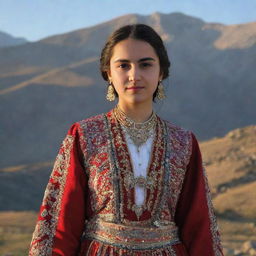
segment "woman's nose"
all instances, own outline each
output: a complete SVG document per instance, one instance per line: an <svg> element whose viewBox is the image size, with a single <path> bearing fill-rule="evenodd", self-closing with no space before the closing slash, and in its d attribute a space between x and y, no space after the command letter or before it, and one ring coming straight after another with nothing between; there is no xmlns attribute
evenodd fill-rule
<svg viewBox="0 0 256 256"><path fill-rule="evenodd" d="M137 81L141 79L141 76L139 68L135 67L132 67L129 72L129 81Z"/></svg>

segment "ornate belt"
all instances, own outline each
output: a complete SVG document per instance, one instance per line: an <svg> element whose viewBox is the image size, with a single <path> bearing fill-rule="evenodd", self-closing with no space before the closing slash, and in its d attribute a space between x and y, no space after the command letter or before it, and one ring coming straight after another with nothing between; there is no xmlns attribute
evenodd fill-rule
<svg viewBox="0 0 256 256"><path fill-rule="evenodd" d="M146 227L136 226L131 226L103 221L104 220L99 220L95 221L89 221L86 226L83 238L97 240L104 243L110 244L110 245L125 249L138 250L143 250L160 248L171 245L175 244L180 243L178 236L178 230L176 226L173 222L167 225L162 225Z"/></svg>

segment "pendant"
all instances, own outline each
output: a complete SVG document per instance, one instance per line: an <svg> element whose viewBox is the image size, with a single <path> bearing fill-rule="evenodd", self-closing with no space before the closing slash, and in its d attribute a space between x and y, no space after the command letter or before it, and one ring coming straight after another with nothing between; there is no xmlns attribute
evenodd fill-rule
<svg viewBox="0 0 256 256"><path fill-rule="evenodd" d="M137 219L139 219L143 212L143 206L138 205L134 204L132 208L132 209L135 213L137 217Z"/></svg>

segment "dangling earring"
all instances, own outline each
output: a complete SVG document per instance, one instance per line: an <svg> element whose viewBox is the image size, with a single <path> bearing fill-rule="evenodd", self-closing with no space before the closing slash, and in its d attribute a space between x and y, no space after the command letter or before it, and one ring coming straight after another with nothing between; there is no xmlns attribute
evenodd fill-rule
<svg viewBox="0 0 256 256"><path fill-rule="evenodd" d="M108 101L114 101L115 99L115 91L111 81L110 80L108 87L106 98Z"/></svg>
<svg viewBox="0 0 256 256"><path fill-rule="evenodd" d="M160 80L158 84L156 96L158 100L162 100L166 98L166 96L164 90L163 83L162 85L162 80Z"/></svg>

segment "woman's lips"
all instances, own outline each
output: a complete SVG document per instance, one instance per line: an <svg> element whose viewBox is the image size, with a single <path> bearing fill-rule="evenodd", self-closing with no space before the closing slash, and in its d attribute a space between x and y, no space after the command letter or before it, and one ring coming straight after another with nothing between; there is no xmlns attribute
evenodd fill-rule
<svg viewBox="0 0 256 256"><path fill-rule="evenodd" d="M139 90L145 88L141 86L133 86L126 89L129 90Z"/></svg>

